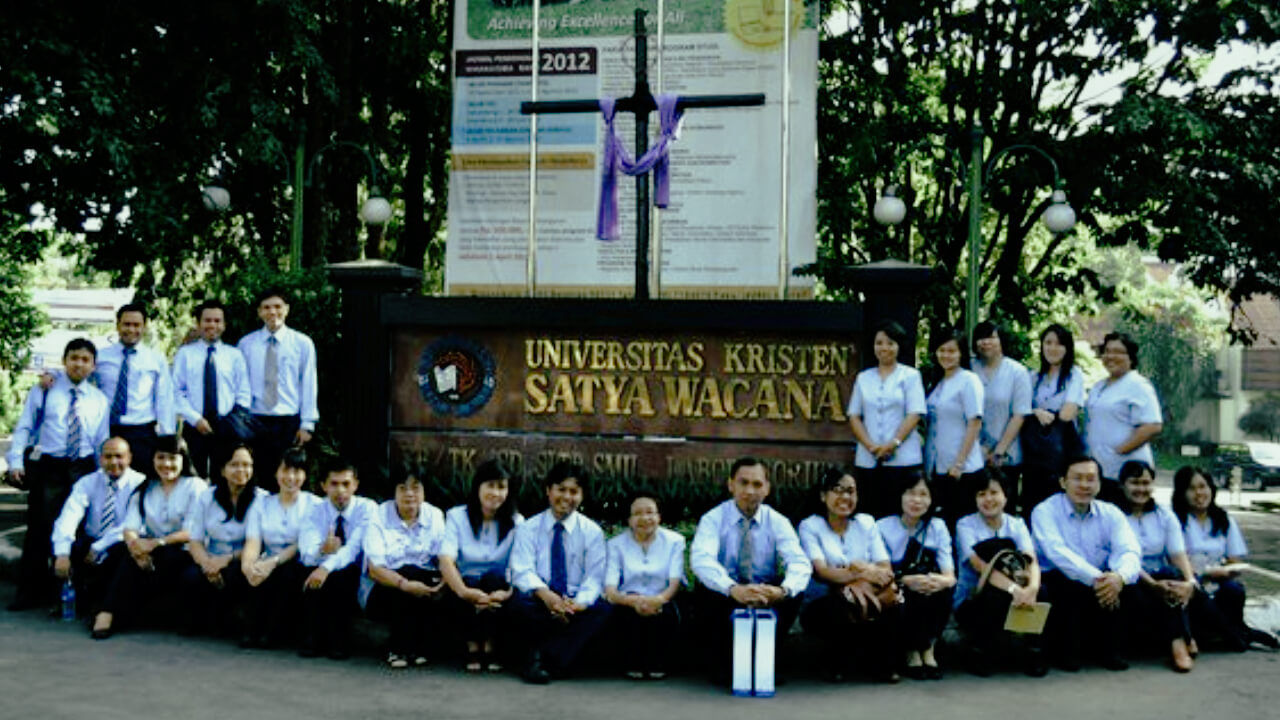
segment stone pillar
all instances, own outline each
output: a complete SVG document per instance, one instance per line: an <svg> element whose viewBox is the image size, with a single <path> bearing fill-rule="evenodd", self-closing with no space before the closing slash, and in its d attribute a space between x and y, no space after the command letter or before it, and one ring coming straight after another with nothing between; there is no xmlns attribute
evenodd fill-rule
<svg viewBox="0 0 1280 720"><path fill-rule="evenodd" d="M899 361L913 366L917 364L916 351L919 303L932 271L928 267L896 260L885 260L852 267L854 286L863 296L863 330L861 360L864 368L876 364L873 349L875 329L881 321L892 320L906 329L909 341L899 347Z"/></svg>
<svg viewBox="0 0 1280 720"><path fill-rule="evenodd" d="M330 375L343 385L336 389L339 423L336 434L344 456L355 464L363 481L370 490L381 487L388 469L389 453L388 417L389 412L390 334L381 317L382 300L385 296L417 292L422 283L422 274L419 270L381 260L362 260L331 264L327 268L331 281L342 293L341 344L328 362L335 371Z"/></svg>

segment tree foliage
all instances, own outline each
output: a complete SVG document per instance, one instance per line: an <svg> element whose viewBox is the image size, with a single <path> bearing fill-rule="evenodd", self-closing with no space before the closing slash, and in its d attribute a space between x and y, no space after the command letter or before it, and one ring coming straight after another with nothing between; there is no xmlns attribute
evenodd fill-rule
<svg viewBox="0 0 1280 720"><path fill-rule="evenodd" d="M947 2L851 1L830 3L834 12L850 14L849 27L826 32L821 43L820 146L820 257L813 270L837 296L852 291L842 270L851 264L893 257L935 266L934 285L924 299L927 313L938 319L956 318L962 306L967 218L964 172L973 147L970 129L976 122L985 130L981 153L986 179L981 269L982 305L1025 326L1046 309L1055 293L1101 288L1092 269L1083 265L1076 238L1084 236L1103 246L1134 245L1189 265L1191 281L1241 299L1252 293L1280 291L1280 193L1280 97L1275 86L1278 68L1274 64L1232 72L1211 85L1202 79L1206 58L1229 42L1256 47L1280 41L1280 16L1271 0L1212 3L1172 0L1097 2L1074 0L993 0ZM987 166L1002 149L1033 144L1056 159L1064 189L1079 216L1078 232L1053 238L1038 224L1054 180L1050 165L1033 152L1012 152L991 168ZM909 213L904 225L890 230L876 225L870 210L888 183L905 183ZM953 149L963 161L954 162L937 145Z"/></svg>
<svg viewBox="0 0 1280 720"><path fill-rule="evenodd" d="M1238 426L1241 431L1249 435L1265 438L1270 441L1275 441L1280 438L1280 395L1273 393L1268 393L1250 405L1249 410L1238 419Z"/></svg>

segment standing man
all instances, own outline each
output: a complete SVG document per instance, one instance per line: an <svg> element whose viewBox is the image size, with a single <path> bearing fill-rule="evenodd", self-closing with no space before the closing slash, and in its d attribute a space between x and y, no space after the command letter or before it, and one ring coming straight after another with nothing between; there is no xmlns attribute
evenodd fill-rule
<svg viewBox="0 0 1280 720"><path fill-rule="evenodd" d="M242 338L238 346L247 363L252 396L251 412L255 421L254 451L258 485L274 492L276 487L275 473L284 450L293 445L303 445L309 441L318 421L316 351L311 337L285 326L289 305L283 290L268 288L259 294L257 301L258 314L265 326Z"/></svg>
<svg viewBox="0 0 1280 720"><path fill-rule="evenodd" d="M130 467L130 450L126 441L113 436L101 445L101 469L77 479L53 527L51 538L53 548L55 573L61 580L74 579L82 607L94 614L93 639L104 639L110 636L113 616L101 608L118 606L109 595L116 591L120 562L132 562L122 537L125 512L131 494L145 479L143 475ZM83 534L77 532L83 522Z"/></svg>
<svg viewBox="0 0 1280 720"><path fill-rule="evenodd" d="M172 372L176 409L185 421L183 436L187 443L195 470L201 477L211 478L214 471L221 468L223 459L234 446L252 440L248 419L252 398L247 365L241 351L220 341L225 329L225 306L217 299L208 299L196 306L193 312L199 331L199 340L181 346L175 355Z"/></svg>
<svg viewBox="0 0 1280 720"><path fill-rule="evenodd" d="M711 510L700 519L691 545L690 565L699 582L695 595L696 609L715 677L727 676L730 668L731 634L730 614L737 608L774 608L778 615L777 633L784 637L798 613L800 596L807 587L813 567L802 548L795 530L787 518L764 503L771 487L763 461L753 457L743 457L733 463L727 485L732 497ZM785 568L779 578L779 566Z"/></svg>
<svg viewBox="0 0 1280 720"><path fill-rule="evenodd" d="M54 586L49 567L51 528L75 480L95 470L95 449L108 438L108 402L106 397L87 380L95 368L96 348L88 339L78 338L67 343L63 357L64 372L51 379L50 387L35 386L29 392L19 421L13 432L11 447L7 457L9 468L7 480L13 486L28 489L26 531L19 571L17 596L8 610L17 611L48 605L54 598Z"/></svg>
<svg viewBox="0 0 1280 720"><path fill-rule="evenodd" d="M110 436L123 438L132 450L132 467L145 474L151 470L157 434L171 435L176 433L176 419L173 390L168 362L161 353L141 343L149 319L145 306L139 303L129 303L117 310L117 332L119 341L98 354L95 382L109 400Z"/></svg>
<svg viewBox="0 0 1280 720"><path fill-rule="evenodd" d="M1032 513L1032 529L1043 571L1043 585L1053 606L1049 615L1046 635L1060 668L1070 672L1079 671L1083 646L1088 642L1102 666L1110 670L1124 670L1129 666L1119 653L1119 639L1125 635L1120 610L1122 590L1137 581L1141 568L1141 548L1124 514L1113 504L1097 500L1102 480L1098 463L1087 455L1068 459L1064 476L1060 481L1063 491L1041 502Z"/></svg>

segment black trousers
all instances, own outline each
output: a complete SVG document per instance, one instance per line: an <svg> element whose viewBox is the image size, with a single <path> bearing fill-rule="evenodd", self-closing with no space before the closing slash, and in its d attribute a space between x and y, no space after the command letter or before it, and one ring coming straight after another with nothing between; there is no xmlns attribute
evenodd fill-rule
<svg viewBox="0 0 1280 720"><path fill-rule="evenodd" d="M375 584L371 591L366 608L370 616L390 626L389 651L403 656L428 656L432 654L432 643L438 639L438 625L443 598L447 590L430 597L418 597L397 588ZM394 570L407 580L433 585L440 582L440 572L415 566L401 566Z"/></svg>
<svg viewBox="0 0 1280 720"><path fill-rule="evenodd" d="M465 642L473 642L480 643L492 641L502 632L508 608L489 610L479 610L469 602L448 591L442 601L442 611L447 618L447 625L453 634ZM464 584L487 593L507 589L509 585L502 573L490 572L479 578L463 578ZM514 596L505 604L509 607L515 600Z"/></svg>
<svg viewBox="0 0 1280 720"><path fill-rule="evenodd" d="M732 611L743 607L732 598L700 586L694 592L694 612L699 634L709 667L714 676L727 676L731 669L733 628L732 623ZM779 646L797 617L800 607L801 597L789 597L773 607L778 617L777 636ZM779 651L777 657L780 662L783 656ZM781 662L776 666L781 670Z"/></svg>
<svg viewBox="0 0 1280 720"><path fill-rule="evenodd" d="M616 606L612 608L611 623L617 645L615 655L619 657L626 670L655 671L668 671L670 654L678 647L681 618L676 602L672 601L665 604L659 614L651 616L641 615L632 608L623 606Z"/></svg>
<svg viewBox="0 0 1280 720"><path fill-rule="evenodd" d="M184 604L188 614L186 629L190 632L210 632L214 634L226 633L234 630L235 611L244 601L247 595L248 585L242 573L239 560L233 560L221 571L222 587L218 587L211 583L197 564L193 563L182 571L181 581Z"/></svg>
<svg viewBox="0 0 1280 720"><path fill-rule="evenodd" d="M947 474L936 474L932 476L932 495L934 512L946 522L950 530L954 531L958 519L976 511L976 499L974 494L969 492L983 471L979 470L971 473L964 473L958 478L954 478ZM899 507L896 512L901 513L901 501L899 497Z"/></svg>
<svg viewBox="0 0 1280 720"><path fill-rule="evenodd" d="M154 422L136 425L114 424L110 425L110 433L112 437L120 437L128 442L131 453L131 467L145 475L154 474L154 455L157 435Z"/></svg>
<svg viewBox="0 0 1280 720"><path fill-rule="evenodd" d="M922 594L903 587L903 601L899 606L902 643L906 651L924 651L932 647L945 629L951 614L954 587L931 594Z"/></svg>
<svg viewBox="0 0 1280 720"><path fill-rule="evenodd" d="M1146 647L1156 644L1161 644L1166 651L1169 643L1176 639L1190 640L1191 636L1188 609L1181 605L1170 606L1159 592L1139 582L1125 587L1121 595L1121 605L1128 631L1128 639L1133 647ZM1165 579L1158 575L1156 579Z"/></svg>
<svg viewBox="0 0 1280 720"><path fill-rule="evenodd" d="M73 460L45 456L35 461L25 463L25 483L27 490L26 527L22 557L19 564L16 603L46 605L51 604L57 596L57 583L51 569L52 545L51 541L52 527L76 479L97 469L95 458L91 456Z"/></svg>
<svg viewBox="0 0 1280 720"><path fill-rule="evenodd" d="M154 549L151 554L152 570L142 570L127 552L119 564L111 590L105 599L103 609L114 614L113 626L119 627L122 622L134 621L146 600L154 595L178 588L182 583L184 573L194 564L186 550L179 545L168 545Z"/></svg>
<svg viewBox="0 0 1280 720"><path fill-rule="evenodd" d="M1245 588L1237 579L1213 583L1206 582L1206 588L1196 591L1188 607L1191 629L1196 639L1202 641L1215 637L1220 638L1226 648L1233 651L1242 652L1248 649L1250 632L1244 621Z"/></svg>
<svg viewBox="0 0 1280 720"><path fill-rule="evenodd" d="M276 492L278 487L275 475L283 452L296 443L296 435L301 423L298 415L287 416L253 415L255 436L251 444L254 455L254 474L257 485L271 492Z"/></svg>
<svg viewBox="0 0 1280 720"><path fill-rule="evenodd" d="M302 603L304 622L304 647L324 651L345 651L349 648L351 626L358 611L357 592L362 568L358 561L344 568L331 572L322 586L315 590L304 589ZM315 568L303 565L304 580Z"/></svg>
<svg viewBox="0 0 1280 720"><path fill-rule="evenodd" d="M1025 463L1022 467L1021 486L1018 496L1018 508L1020 514L1029 524L1032 512L1037 505L1061 490L1060 482L1061 470L1055 471L1045 467Z"/></svg>
<svg viewBox="0 0 1280 720"><path fill-rule="evenodd" d="M1011 633L1003 629L1013 598L1005 591L988 586L983 591L965 600L956 609L955 614L958 623L965 633L973 647L993 655L1012 645L1025 653L1017 661L1024 672L1030 669L1026 664L1032 660L1025 652L1039 650L1043 635ZM1039 599L1043 600L1046 594L1042 587Z"/></svg>
<svg viewBox="0 0 1280 720"><path fill-rule="evenodd" d="M513 596L511 603L511 619L520 645L528 658L535 653L540 654L544 666L552 673L567 673L595 637L604 629L612 609L604 600L598 600L589 608L573 615L565 622L552 616L540 599L532 593L519 593Z"/></svg>
<svg viewBox="0 0 1280 720"><path fill-rule="evenodd" d="M902 655L900 632L900 616L897 608L886 608L876 617L863 621L855 621L849 612L851 605L840 593L840 587L831 587L827 594L804 603L799 616L802 627L809 634L821 640L823 648L822 664L824 668L842 671L848 670L859 664L864 671L875 673L896 670Z"/></svg>
<svg viewBox="0 0 1280 720"><path fill-rule="evenodd" d="M900 467L880 466L872 468L855 468L858 491L858 502L857 511L870 514L877 519L901 513L901 496L898 490L903 478L913 472L920 472L921 465Z"/></svg>
<svg viewBox="0 0 1280 720"><path fill-rule="evenodd" d="M1093 587L1070 579L1057 570L1044 572L1042 584L1052 608L1047 619L1045 639L1049 649L1059 661L1077 665L1087 649L1103 659L1119 655L1120 643L1124 629L1124 615L1119 609L1109 610L1099 605Z"/></svg>
<svg viewBox="0 0 1280 720"><path fill-rule="evenodd" d="M301 605L304 581L310 571L295 557L291 560L276 567L261 585L247 587L247 631L257 638L267 639L270 645L296 637L298 609Z"/></svg>
<svg viewBox="0 0 1280 720"><path fill-rule="evenodd" d="M76 590L77 614L90 616L107 608L113 600L119 584L116 581L119 569L124 562L132 563L126 547L123 543L118 542L111 546L94 562L87 562L86 557L93 539L83 536L74 542L70 554L72 578Z"/></svg>

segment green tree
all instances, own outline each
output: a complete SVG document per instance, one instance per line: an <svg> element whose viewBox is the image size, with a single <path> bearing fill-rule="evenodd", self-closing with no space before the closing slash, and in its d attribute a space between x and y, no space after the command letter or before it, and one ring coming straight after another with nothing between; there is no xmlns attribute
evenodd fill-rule
<svg viewBox="0 0 1280 720"><path fill-rule="evenodd" d="M938 150L910 150L930 138L970 158L972 124L984 127L983 165L1001 148L1033 144L1056 158L1065 190L1079 215L1078 232L1053 238L1039 224L1053 179L1049 164L1033 153L1013 153L987 172L981 267L982 306L1025 327L1053 306L1055 295L1098 289L1110 300L1093 271L1082 263L1082 239L1103 246L1135 245L1188 265L1190 280L1239 298L1280 289L1276 237L1280 237L1280 95L1275 94L1276 63L1231 73L1212 85L1202 78L1206 59L1229 42L1260 47L1280 40L1280 19L1271 0L1212 3L1172 0L1091 3L1081 0L980 0L974 3L951 3L836 0L829 9L851 19L826 31L821 42L819 260L811 269L838 298L854 291L844 270L851 264L895 257L936 267L933 286L923 299L929 316L956 319L962 306L968 209L961 170ZM907 222L892 230L875 225L870 210L887 183L909 184Z"/></svg>
<svg viewBox="0 0 1280 720"><path fill-rule="evenodd" d="M1238 419L1238 428L1248 435L1265 437L1270 441L1276 441L1280 436L1280 395L1273 393L1268 393L1256 401L1250 404L1249 410Z"/></svg>

